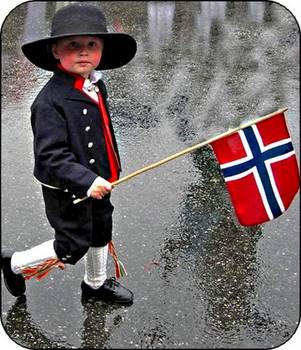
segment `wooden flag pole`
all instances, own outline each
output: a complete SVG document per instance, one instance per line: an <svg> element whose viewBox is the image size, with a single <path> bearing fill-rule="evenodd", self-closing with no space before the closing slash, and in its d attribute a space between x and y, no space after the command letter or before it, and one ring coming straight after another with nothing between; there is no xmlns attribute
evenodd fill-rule
<svg viewBox="0 0 301 350"><path fill-rule="evenodd" d="M193 146L187 148L177 153L163 159L159 161L144 167L127 175L112 183L112 186L115 186L127 181L132 178L137 176L143 173L158 167L168 162L184 155L202 147L211 143L226 136L228 136L240 130L250 126L264 120L285 112L289 109L287 108L283 108L254 120L248 122L236 128L232 129ZM89 197L83 197L85 198L80 198L73 201L74 204L76 204L88 198Z"/></svg>

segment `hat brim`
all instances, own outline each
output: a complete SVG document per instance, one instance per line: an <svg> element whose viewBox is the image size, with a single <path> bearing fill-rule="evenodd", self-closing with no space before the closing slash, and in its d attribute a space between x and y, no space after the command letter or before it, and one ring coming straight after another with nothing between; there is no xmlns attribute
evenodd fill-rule
<svg viewBox="0 0 301 350"><path fill-rule="evenodd" d="M54 36L42 39L27 43L22 46L22 50L27 59L36 66L45 70L54 71L57 66L57 61L50 50L50 44L56 41L57 39L65 37L83 35L90 35L100 37L104 40L104 48L100 64L94 69L99 70L105 70L118 68L130 62L135 55L137 50L137 45L135 39L127 33L90 33L72 33L65 35Z"/></svg>

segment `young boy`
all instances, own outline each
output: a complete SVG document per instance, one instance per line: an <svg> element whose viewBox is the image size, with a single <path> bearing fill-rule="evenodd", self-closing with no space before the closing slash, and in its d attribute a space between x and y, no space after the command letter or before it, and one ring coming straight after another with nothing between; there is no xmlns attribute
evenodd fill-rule
<svg viewBox="0 0 301 350"><path fill-rule="evenodd" d="M85 255L85 275L81 286L83 298L95 297L100 300L122 303L132 303L134 294L113 278L106 277L106 266L108 249L117 260L112 241L112 218L113 206L110 201L111 183L118 179L121 168L117 146L109 114L106 88L98 70L113 69L127 64L136 54L136 41L128 34L107 32L105 16L97 7L78 2L60 9L53 17L51 35L52 36L22 45L22 52L34 64L40 68L55 72L33 102L31 109L32 115L31 120L34 137L35 177L41 183L47 218L55 231L55 239L45 242L25 251L2 254L2 265L5 284L12 295L19 296L25 293L25 277L42 277L54 267L64 268L64 264L75 264ZM87 196L88 199L74 205L74 200Z"/></svg>

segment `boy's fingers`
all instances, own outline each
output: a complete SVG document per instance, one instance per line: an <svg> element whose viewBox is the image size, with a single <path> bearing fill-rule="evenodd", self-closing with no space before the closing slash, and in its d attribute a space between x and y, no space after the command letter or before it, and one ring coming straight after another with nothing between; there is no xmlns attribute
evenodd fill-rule
<svg viewBox="0 0 301 350"><path fill-rule="evenodd" d="M109 186L104 185L102 186L98 186L99 191L108 193L111 192L112 188L113 187Z"/></svg>

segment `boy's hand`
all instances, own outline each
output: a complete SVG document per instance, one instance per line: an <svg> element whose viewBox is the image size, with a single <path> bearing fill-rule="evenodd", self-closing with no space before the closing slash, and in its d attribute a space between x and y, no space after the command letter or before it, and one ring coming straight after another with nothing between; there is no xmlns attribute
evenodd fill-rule
<svg viewBox="0 0 301 350"><path fill-rule="evenodd" d="M112 187L111 183L107 181L103 178L101 177L97 177L91 186L88 191L88 195L96 199L102 199L103 197L111 192L113 187Z"/></svg>

